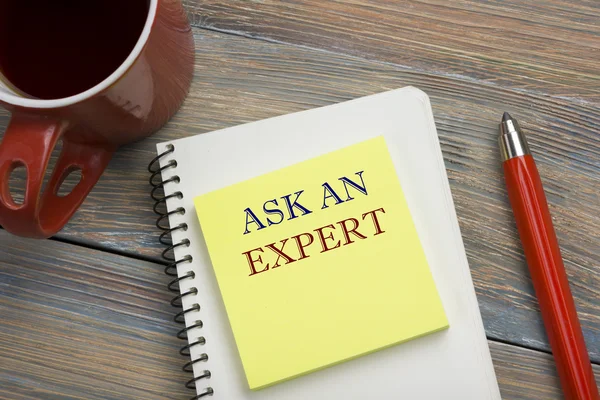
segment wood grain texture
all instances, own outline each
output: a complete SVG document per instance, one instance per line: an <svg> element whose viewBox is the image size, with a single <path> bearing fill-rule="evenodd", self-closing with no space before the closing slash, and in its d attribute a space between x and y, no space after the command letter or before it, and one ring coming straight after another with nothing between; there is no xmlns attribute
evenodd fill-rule
<svg viewBox="0 0 600 400"><path fill-rule="evenodd" d="M517 117L528 134L544 182L591 357L596 362L600 362L600 269L598 257L600 253L600 138L597 133L600 127L600 112L586 103L521 93L408 70L388 64L287 45L269 43L195 29L197 52L195 79L190 96L177 116L162 130L152 137L124 148L119 152L83 206L59 237L85 245L140 255L157 260L160 253L148 191L146 165L154 156L155 143L273 116L330 104L407 85L419 87L430 95L462 232L488 337L536 349L550 351L505 192L496 141L498 120L504 110ZM0 132L9 118L3 111L0 115Z"/></svg>
<svg viewBox="0 0 600 400"><path fill-rule="evenodd" d="M558 379L552 357L550 355L531 350L519 348L509 345L496 342L489 342L490 349L492 356L501 392L502 399L517 399L521 400L530 399L563 399L559 386ZM597 384L600 384L600 366L593 366ZM518 353L514 351L518 348Z"/></svg>
<svg viewBox="0 0 600 400"><path fill-rule="evenodd" d="M493 0L485 1L463 0L449 2L442 0L356 0L334 1L306 0L285 1L275 0L247 1L183 0L192 21L197 26L278 42L290 43L388 62L433 75L457 78L466 82L474 81L496 88L512 88L524 93L544 94L598 104L600 100L600 83L597 66L600 55L600 3L596 1L562 0L529 1L519 0Z"/></svg>
<svg viewBox="0 0 600 400"><path fill-rule="evenodd" d="M165 283L166 279L160 265L52 241L35 242L10 236L5 232L0 233L0 321L0 398L10 400L38 398L51 399L187 399L183 384L188 376L179 370L183 360L176 351L180 341L173 336L177 328L172 320ZM504 399L561 399L552 359L547 354L495 342L489 342ZM595 368L596 376L600 382L600 367Z"/></svg>
<svg viewBox="0 0 600 400"><path fill-rule="evenodd" d="M173 336L181 327L173 322L168 293L165 286L168 277L162 273L163 266L51 241L35 241L18 239L0 230L0 343L0 399L145 399L188 398L190 393L183 385L190 377L180 369L186 360L177 353L182 341Z"/></svg>

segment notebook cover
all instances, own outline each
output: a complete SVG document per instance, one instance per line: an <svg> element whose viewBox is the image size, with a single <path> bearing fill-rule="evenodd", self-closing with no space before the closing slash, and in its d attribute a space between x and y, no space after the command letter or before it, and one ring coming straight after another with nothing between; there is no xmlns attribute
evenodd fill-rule
<svg viewBox="0 0 600 400"><path fill-rule="evenodd" d="M172 227L186 222L188 230L173 232L174 243L189 239L191 246L175 248L176 259L191 255L194 262L179 265L180 276L194 270L195 278L182 281L181 291L197 288L197 295L183 298L184 309L199 304L199 311L186 313L186 323L190 326L202 321L202 327L191 329L187 338L193 342L201 336L207 340L204 345L191 347L191 358L202 360L193 364L195 376L207 376L204 371L211 370L210 378L195 383L199 394L209 386L215 391L212 398L234 400L269 400L405 398L437 400L441 398L483 400L500 398L499 392L454 207L431 109L427 96L416 88L407 87L325 107L256 122L157 145L160 154L171 144L175 150L161 160L162 167L176 159L177 167L163 170L163 181L176 175L181 178L165 185L166 194L182 192L183 198L174 197L167 200L168 210L185 209L185 213L173 213L169 219ZM429 335L256 391L248 388L240 358L194 208L193 198L372 138L384 137L448 319L450 329ZM248 154L265 155L265 146L269 147L268 156L258 156L246 163ZM369 322L357 315L357 324Z"/></svg>

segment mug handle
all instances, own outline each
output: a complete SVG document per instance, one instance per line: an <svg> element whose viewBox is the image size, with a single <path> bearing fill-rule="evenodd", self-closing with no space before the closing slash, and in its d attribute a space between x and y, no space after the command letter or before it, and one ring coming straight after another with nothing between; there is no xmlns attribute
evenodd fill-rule
<svg viewBox="0 0 600 400"><path fill-rule="evenodd" d="M115 147L110 146L92 145L74 142L63 135L69 127L69 122L14 112L0 146L0 224L5 230L20 236L35 238L47 238L58 232L67 222L84 200L103 172L113 155ZM26 189L23 204L16 204L10 192L9 183L10 175L14 169L23 165L27 171ZM41 193L45 173L54 147L62 137L63 143L62 150L46 189ZM81 169L81 180L67 196L60 197L57 192L68 175L77 169Z"/></svg>

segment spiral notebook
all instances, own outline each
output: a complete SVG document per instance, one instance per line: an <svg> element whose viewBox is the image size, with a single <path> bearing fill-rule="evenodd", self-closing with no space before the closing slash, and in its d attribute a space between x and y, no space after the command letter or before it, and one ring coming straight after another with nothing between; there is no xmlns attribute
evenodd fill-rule
<svg viewBox="0 0 600 400"><path fill-rule="evenodd" d="M184 369L194 375L185 385L196 390L195 399L206 397L231 400L370 399L501 399L459 229L428 96L415 88L407 87L321 108L295 113L157 145L158 156L151 165L153 192L157 212L167 204L156 225L163 231L159 240L168 246L164 255L173 262L165 271L174 277L168 288L180 291L171 304L180 307L174 320L186 325L177 336L188 340L181 354L190 355ZM373 270L357 281L332 268L346 258L348 265L380 265L379 280L372 280ZM320 301L293 303L298 287L307 287ZM400 242L406 247L396 256L385 251ZM322 302L330 289L332 305ZM392 233L400 226L401 237ZM404 273L393 266L404 265Z"/></svg>

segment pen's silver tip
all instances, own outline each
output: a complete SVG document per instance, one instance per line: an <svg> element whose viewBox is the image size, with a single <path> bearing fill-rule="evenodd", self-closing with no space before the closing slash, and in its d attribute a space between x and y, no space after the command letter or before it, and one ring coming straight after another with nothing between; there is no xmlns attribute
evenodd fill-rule
<svg viewBox="0 0 600 400"><path fill-rule="evenodd" d="M523 134L517 121L511 117L509 113L504 112L500 126L500 132L499 143L501 148L503 161L516 157L531 154L525 137Z"/></svg>

